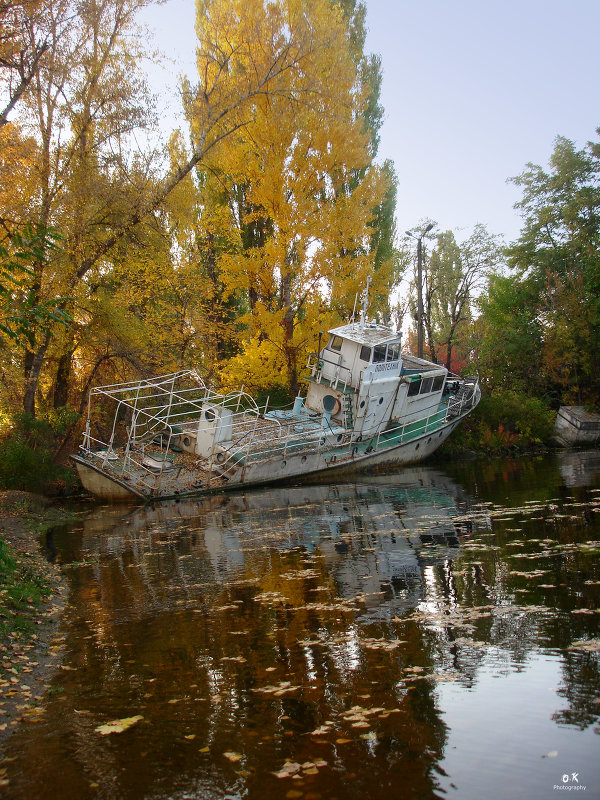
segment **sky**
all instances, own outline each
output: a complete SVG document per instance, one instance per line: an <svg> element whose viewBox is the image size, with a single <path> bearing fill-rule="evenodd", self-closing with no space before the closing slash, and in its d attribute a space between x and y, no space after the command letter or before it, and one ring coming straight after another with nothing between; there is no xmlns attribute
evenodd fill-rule
<svg viewBox="0 0 600 800"><path fill-rule="evenodd" d="M600 0L401 0L366 0L368 36L365 51L381 56L383 77L381 100L385 112L377 161L392 159L398 179L396 223L399 233L434 220L440 230L453 230L459 241L467 238L477 223L484 224L490 233L502 235L507 243L518 238L522 220L513 206L520 198L520 189L507 181L523 172L528 162L547 166L557 135L573 140L579 149L595 136L600 123ZM149 53L155 46L164 54L163 67L150 70L151 84L160 97L163 126L174 127L179 111L177 76L182 73L194 77L194 0L167 0L164 5L146 8L142 21L147 25Z"/></svg>

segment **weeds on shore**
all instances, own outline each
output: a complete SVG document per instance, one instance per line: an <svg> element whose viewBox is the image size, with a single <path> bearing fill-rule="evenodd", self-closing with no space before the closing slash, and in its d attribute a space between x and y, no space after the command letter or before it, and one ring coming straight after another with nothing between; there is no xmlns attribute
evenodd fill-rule
<svg viewBox="0 0 600 800"><path fill-rule="evenodd" d="M0 640L5 639L13 633L30 633L34 627L34 619L37 608L52 591L47 579L30 563L28 554L24 552L17 554L10 549L4 540L0 537Z"/></svg>

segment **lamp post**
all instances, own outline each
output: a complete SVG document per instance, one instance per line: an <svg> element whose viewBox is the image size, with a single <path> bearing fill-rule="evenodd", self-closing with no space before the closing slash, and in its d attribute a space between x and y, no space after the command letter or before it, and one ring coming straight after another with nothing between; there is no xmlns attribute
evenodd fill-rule
<svg viewBox="0 0 600 800"><path fill-rule="evenodd" d="M406 234L417 241L417 300L418 304L417 313L417 356L423 359L423 302L422 279L422 238L434 227L434 223L429 223L418 237L409 231L406 231Z"/></svg>

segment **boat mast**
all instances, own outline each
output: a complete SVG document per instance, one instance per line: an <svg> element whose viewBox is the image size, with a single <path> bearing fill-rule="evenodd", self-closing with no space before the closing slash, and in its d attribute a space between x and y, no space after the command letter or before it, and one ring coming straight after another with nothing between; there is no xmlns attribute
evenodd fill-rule
<svg viewBox="0 0 600 800"><path fill-rule="evenodd" d="M362 305L360 321L361 328L361 332L363 331L366 323L366 317L368 306L368 296L371 279L370 275L367 275L366 286L362 294Z"/></svg>

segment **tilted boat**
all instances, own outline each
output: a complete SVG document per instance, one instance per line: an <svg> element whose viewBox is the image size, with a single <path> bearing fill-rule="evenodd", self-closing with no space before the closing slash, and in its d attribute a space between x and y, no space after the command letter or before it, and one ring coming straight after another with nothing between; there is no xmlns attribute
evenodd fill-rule
<svg viewBox="0 0 600 800"><path fill-rule="evenodd" d="M244 389L223 395L212 391L193 370L109 386L95 387L90 391L86 424L79 452L72 456L86 491L108 501L145 500L190 495L292 479L419 462L433 453L481 399L477 378L457 377L438 364L400 352L402 335L381 324L366 321L366 301L359 320L330 330L327 345L309 357L306 397L296 397L292 409L261 409ZM98 411L105 428L93 416Z"/></svg>

